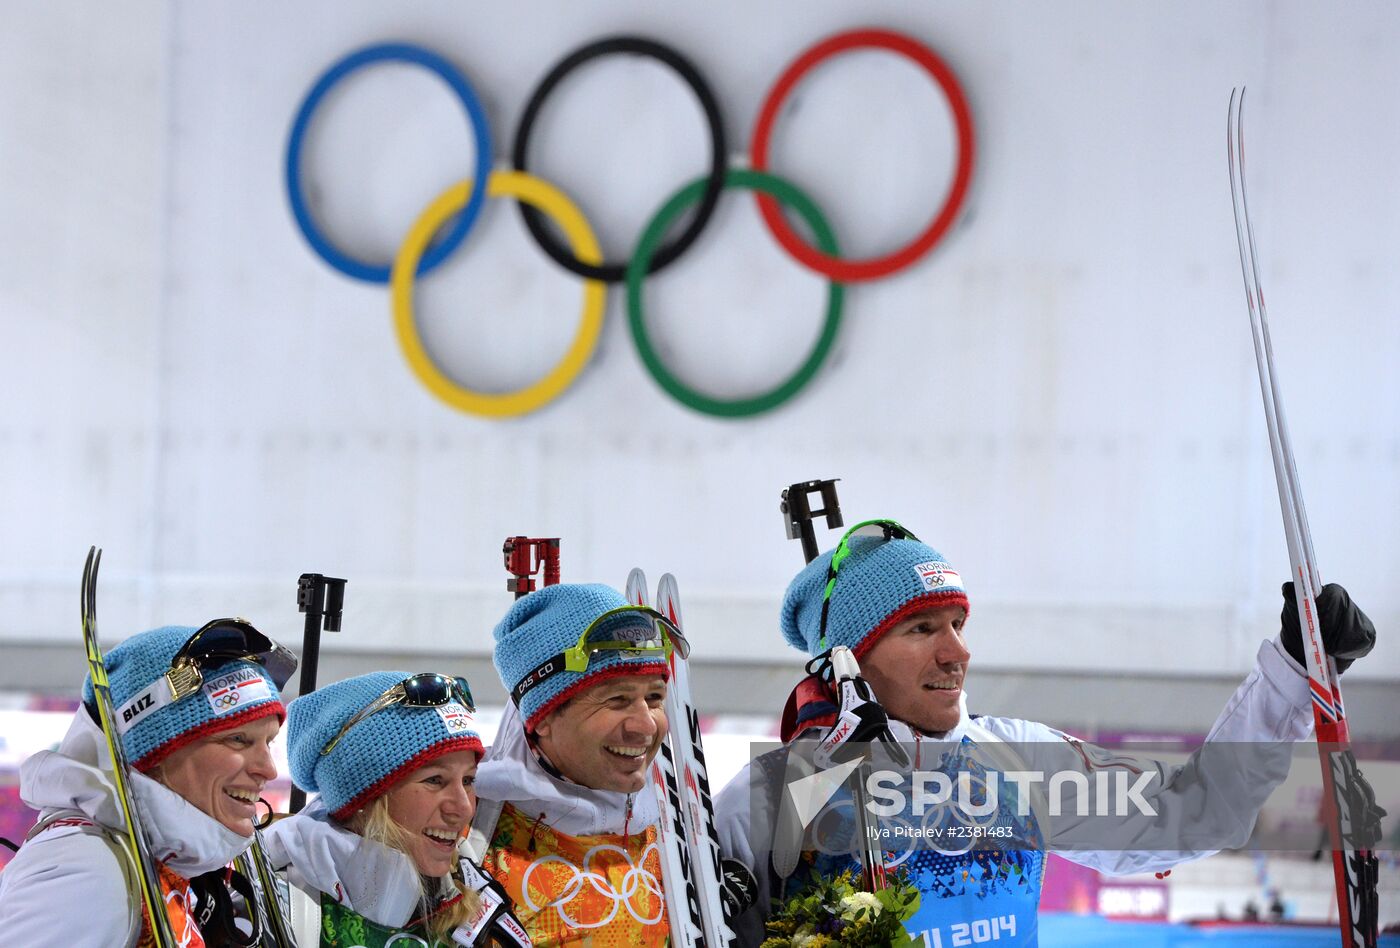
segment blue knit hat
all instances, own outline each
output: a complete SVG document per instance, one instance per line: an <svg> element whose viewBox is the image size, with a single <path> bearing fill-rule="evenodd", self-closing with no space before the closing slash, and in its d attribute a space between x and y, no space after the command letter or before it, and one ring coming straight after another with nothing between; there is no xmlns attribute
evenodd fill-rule
<svg viewBox="0 0 1400 948"><path fill-rule="evenodd" d="M412 771L444 755L459 751L483 752L483 745L469 711L456 700L438 707L413 707L398 702L358 720L325 756L321 752L353 716L393 686L413 676L408 672L380 671L329 684L291 702L288 709L288 755L291 774L297 786L309 793L318 793L333 817L343 821L384 793Z"/></svg>
<svg viewBox="0 0 1400 948"><path fill-rule="evenodd" d="M859 658L888 629L920 609L944 605L960 605L966 610L970 609L962 579L939 552L917 540L890 539L858 535L849 539L850 555L840 564L830 596L825 647L819 643L823 594L834 549L823 553L804 568L789 585L782 606L780 621L784 636L791 645L814 656L829 648L846 645Z"/></svg>
<svg viewBox="0 0 1400 948"><path fill-rule="evenodd" d="M166 626L131 636L103 656L119 731L128 762L140 772L150 771L174 750L214 732L239 727L255 719L274 714L282 721L287 715L277 686L260 664L238 660L203 672L202 689L177 701L170 700L170 690L163 679L174 658L197 629L185 626ZM97 711L90 675L83 685L83 702L96 721Z"/></svg>
<svg viewBox="0 0 1400 948"><path fill-rule="evenodd" d="M610 610L630 604L620 592L603 584L558 584L538 590L516 601L495 629L494 664L508 692L512 692L523 679L546 661L575 645L591 623ZM527 733L565 700L599 681L625 675L655 675L668 678L669 666L655 656L611 650L594 653L585 672L559 671L524 693L519 700L519 709ZM631 627L651 629L649 621L641 614L621 617L613 630Z"/></svg>

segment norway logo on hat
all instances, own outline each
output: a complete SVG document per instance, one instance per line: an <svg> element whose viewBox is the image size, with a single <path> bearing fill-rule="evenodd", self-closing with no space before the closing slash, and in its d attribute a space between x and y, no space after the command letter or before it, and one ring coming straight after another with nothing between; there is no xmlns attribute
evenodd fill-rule
<svg viewBox="0 0 1400 948"><path fill-rule="evenodd" d="M452 734L472 733L474 729L474 723L467 709L461 703L453 701L435 708L448 732Z"/></svg>
<svg viewBox="0 0 1400 948"><path fill-rule="evenodd" d="M948 588L963 588L962 580L959 573L951 569L946 562L938 561L930 561L914 565L914 569L925 589L930 592Z"/></svg>
<svg viewBox="0 0 1400 948"><path fill-rule="evenodd" d="M214 714L221 716L241 707L245 707L253 702L272 697L267 681L252 669L241 669L211 680L204 685L203 690Z"/></svg>

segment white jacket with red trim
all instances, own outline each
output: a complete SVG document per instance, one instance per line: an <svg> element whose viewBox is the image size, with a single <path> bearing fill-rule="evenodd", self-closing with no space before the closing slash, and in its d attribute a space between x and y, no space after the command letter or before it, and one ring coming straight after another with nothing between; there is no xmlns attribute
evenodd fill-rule
<svg viewBox="0 0 1400 948"><path fill-rule="evenodd" d="M80 707L58 750L41 752L30 757L21 768L20 793L25 804L40 811L41 822L0 875L0 937L6 945L62 945L66 948L106 948L135 944L142 924L141 902L133 873L114 837L126 829L111 777L112 764L103 734L86 710ZM186 880L229 864L251 845L252 840L229 829L162 784L133 771L128 782L155 858Z"/></svg>

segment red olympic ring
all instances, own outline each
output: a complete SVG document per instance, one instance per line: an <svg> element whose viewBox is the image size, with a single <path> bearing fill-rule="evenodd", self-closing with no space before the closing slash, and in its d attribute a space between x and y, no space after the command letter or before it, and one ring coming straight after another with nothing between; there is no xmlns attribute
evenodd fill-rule
<svg viewBox="0 0 1400 948"><path fill-rule="evenodd" d="M953 112L958 142L958 153L954 179L943 204L929 226L910 243L884 257L847 259L827 254L807 244L788 224L776 200L757 191L755 195L763 218L773 236L789 254L810 269L838 282L857 282L881 278L909 265L930 251L951 227L967 195L974 159L974 132L967 100L954 73L933 51L901 34L886 30L866 29L837 34L813 46L795 59L772 87L757 116L751 142L751 168L768 172L770 136L780 109L789 94L806 73L828 58L854 49L874 47L904 55L923 68L941 88Z"/></svg>

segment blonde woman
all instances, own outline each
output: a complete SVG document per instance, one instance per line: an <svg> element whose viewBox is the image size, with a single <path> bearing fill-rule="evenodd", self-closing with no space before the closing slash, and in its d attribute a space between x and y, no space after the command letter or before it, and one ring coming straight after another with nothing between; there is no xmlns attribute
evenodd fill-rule
<svg viewBox="0 0 1400 948"><path fill-rule="evenodd" d="M300 894L292 908L299 944L333 948L426 945L529 945L527 937L511 938L514 923L504 898L469 860L458 859L458 844L475 813L475 772L483 747L474 725L471 694L465 680L431 673L375 672L329 685L290 703L288 711L288 749L293 779L304 791L320 794L305 811L277 822L265 833L269 858Z"/></svg>

